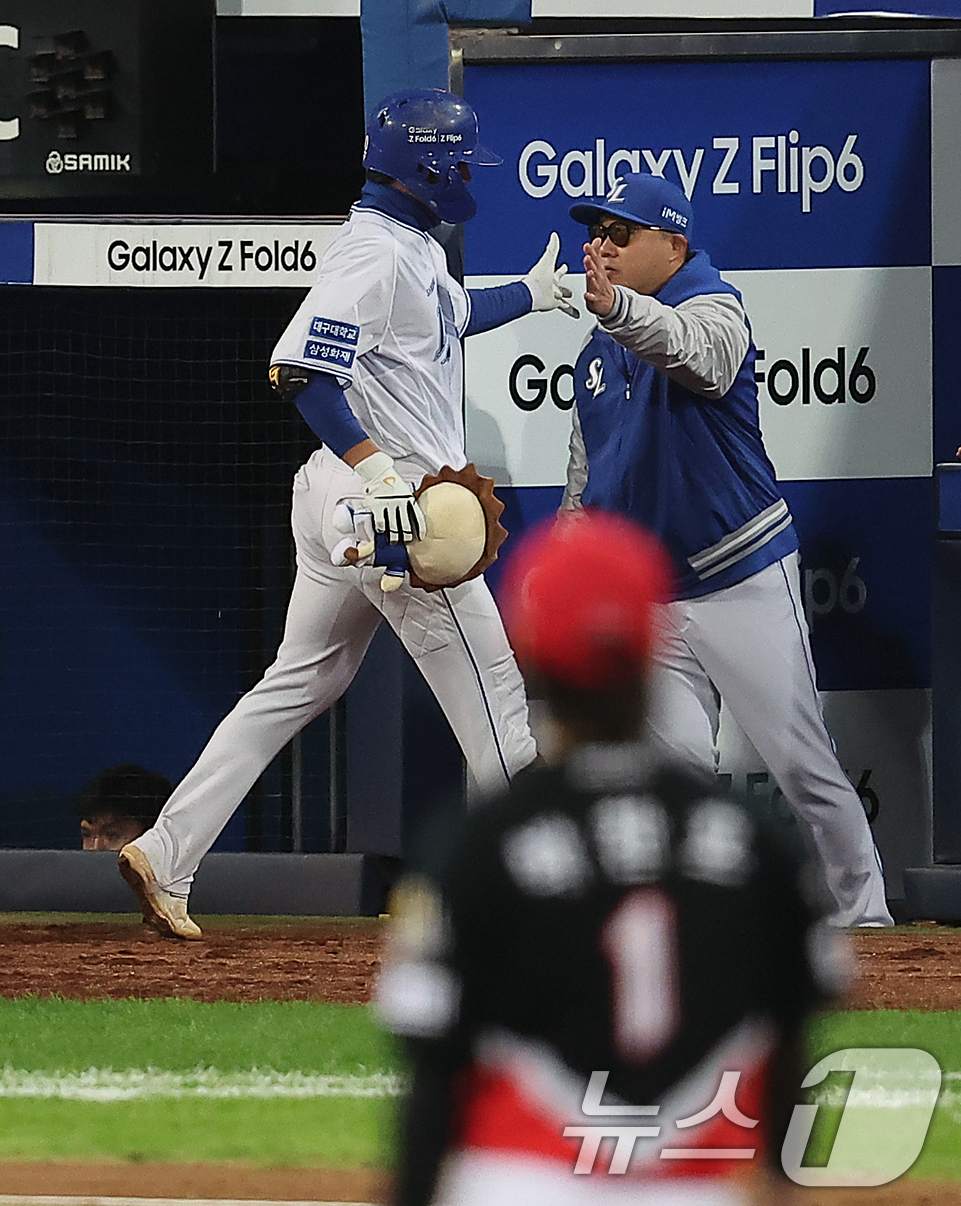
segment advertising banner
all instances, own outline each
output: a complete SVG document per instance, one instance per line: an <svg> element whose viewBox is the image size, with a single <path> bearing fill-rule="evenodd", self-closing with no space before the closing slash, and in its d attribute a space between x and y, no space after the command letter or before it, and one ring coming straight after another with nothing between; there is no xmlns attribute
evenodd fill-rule
<svg viewBox="0 0 961 1206"><path fill-rule="evenodd" d="M853 0L815 0L815 17L825 17L847 15L861 15L905 17L907 16L940 19L961 19L961 2L957 0L862 0L861 4Z"/></svg>
<svg viewBox="0 0 961 1206"><path fill-rule="evenodd" d="M656 17L667 18L730 18L813 17L814 0L532 0L530 13L534 17L595 17L626 18Z"/></svg>
<svg viewBox="0 0 961 1206"><path fill-rule="evenodd" d="M641 170L664 176L682 187L694 205L693 243L707 249L721 270L926 265L930 263L930 63L919 61L765 62L492 65L465 68L465 93L481 116L483 137L504 159L504 166L475 173L479 211L466 233L466 267L472 275L523 271L532 262L550 230L559 230L568 262L577 262L583 231L568 216L570 205L605 195L620 173Z"/></svg>
<svg viewBox="0 0 961 1206"><path fill-rule="evenodd" d="M958 123L961 110L961 60L949 59L932 62L931 107L932 184L932 265L936 266L961 266L961 207L957 204L961 191L961 158L958 154Z"/></svg>
<svg viewBox="0 0 961 1206"><path fill-rule="evenodd" d="M39 222L34 227L35 255L34 284L88 286L161 287L309 287L315 278L319 260L339 224L283 224L75 223Z"/></svg>
<svg viewBox="0 0 961 1206"><path fill-rule="evenodd" d="M803 18L860 15L917 16L927 18L954 19L961 17L961 0L863 0L862 4L854 0L531 0L531 17L604 18L774 18L797 17ZM219 11L228 11L223 6L266 2L266 0L219 0ZM272 0L273 3L291 3L293 0Z"/></svg>
<svg viewBox="0 0 961 1206"><path fill-rule="evenodd" d="M878 691L840 691L823 694L825 717L846 773L858 792L883 857L888 894L895 899L903 895L901 868L926 865L930 860L931 841L930 750L931 703L929 690L882 690ZM729 715L722 709L719 743L722 769L737 790L756 797L770 798L780 793L761 759Z"/></svg>
<svg viewBox="0 0 961 1206"><path fill-rule="evenodd" d="M217 16L278 17L360 17L360 0L217 0Z"/></svg>
<svg viewBox="0 0 961 1206"><path fill-rule="evenodd" d="M931 275L929 267L906 268L782 270L725 273L728 280L741 290L758 351L756 371L762 432L767 449L781 480L931 477ZM563 485L565 478L573 396L573 364L595 322L586 310L576 323L557 313L534 316L471 338L467 343L467 424L471 455L502 483L517 486ZM505 276L467 278L472 287L501 284L512 278ZM583 295L584 276L572 275L568 283L578 297Z"/></svg>

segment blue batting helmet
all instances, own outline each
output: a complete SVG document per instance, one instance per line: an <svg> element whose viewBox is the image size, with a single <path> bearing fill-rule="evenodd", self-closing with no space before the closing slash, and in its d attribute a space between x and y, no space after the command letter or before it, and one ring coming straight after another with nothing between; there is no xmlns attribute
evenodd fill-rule
<svg viewBox="0 0 961 1206"><path fill-rule="evenodd" d="M382 172L400 182L444 221L458 223L469 220L476 212L476 204L461 173L460 165L497 165L503 160L479 144L477 118L469 103L451 92L438 89L420 89L391 95L375 108L367 127L364 166Z"/></svg>

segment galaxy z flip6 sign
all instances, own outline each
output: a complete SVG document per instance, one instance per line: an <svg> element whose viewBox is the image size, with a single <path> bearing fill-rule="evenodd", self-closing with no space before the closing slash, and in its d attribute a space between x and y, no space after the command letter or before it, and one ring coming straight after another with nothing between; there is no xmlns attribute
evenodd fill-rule
<svg viewBox="0 0 961 1206"><path fill-rule="evenodd" d="M929 678L930 491L932 466L931 63L918 61L656 63L467 66L464 92L479 113L484 141L504 157L504 167L474 173L480 212L465 230L468 283L493 284L516 278L536 260L553 229L562 237L562 257L580 273L585 230L568 216L571 205L606 197L623 172L647 171L678 183L693 203L692 246L705 249L722 273L743 295L758 352L756 370L762 431L801 537L806 617L812 629L819 676L850 777L863 786L881 841L893 809L910 798L923 813L927 787L920 747ZM506 486L519 524L556 507L565 478L576 358L594 322L553 313L534 315L466 342L468 455ZM747 768L758 790L773 791L755 754L743 752L736 735L727 742L728 769ZM895 845L915 833L914 858L923 859L924 818L901 812ZM574 276L575 296L583 291L583 276Z"/></svg>
<svg viewBox="0 0 961 1206"><path fill-rule="evenodd" d="M646 171L675 181L694 203L690 238L743 294L758 352L756 367L762 430L785 493L810 542L832 544L840 521L837 505L818 507L824 490L845 491L845 523L859 527L859 482L879 483L892 516L916 509L929 486L932 464L930 63L916 61L572 64L467 67L464 92L479 112L484 140L505 158L503 166L474 173L479 212L466 229L466 266L471 281L489 283L515 278L537 259L551 230L561 234L563 258L579 273L586 230L568 216L571 205L606 198L624 172ZM521 488L556 487L564 483L576 357L594 321L586 312L578 322L550 312L467 341L468 453L504 484ZM927 685L926 624L912 622L897 684ZM882 532L874 499L855 542L862 569L891 552L892 530ZM832 687L858 686L882 672L826 659ZM901 553L924 579L919 542L913 533Z"/></svg>
<svg viewBox="0 0 961 1206"><path fill-rule="evenodd" d="M648 171L675 181L693 201L692 246L703 248L744 297L755 340L762 429L780 478L789 482L927 479L931 472L931 277L930 62L865 62L567 65L467 68L467 95L481 115L485 137L504 157L504 167L475 173L479 212L465 234L468 275L492 282L517 275L536 259L550 230L560 232L565 260L578 272L586 230L569 218L570 205L607 197L623 172ZM495 471L502 482L524 488L563 483L572 393L572 365L592 322L549 313L468 342L468 422L471 455Z"/></svg>

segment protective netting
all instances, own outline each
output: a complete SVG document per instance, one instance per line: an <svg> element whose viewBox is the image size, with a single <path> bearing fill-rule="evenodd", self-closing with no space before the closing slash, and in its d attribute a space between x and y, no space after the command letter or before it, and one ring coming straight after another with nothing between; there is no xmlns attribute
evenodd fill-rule
<svg viewBox="0 0 961 1206"><path fill-rule="evenodd" d="M303 294L298 290L91 289L10 287L0 289L0 814L0 846L78 846L77 797L91 777L119 763L134 763L176 781L186 772L216 724L270 662L279 640L293 571L289 511L291 476L316 442L293 408L272 396L266 375L270 350ZM290 849L292 840L291 796L306 800L302 848L323 849L327 845L326 734L321 720L303 743L275 760L224 835L222 849Z"/></svg>

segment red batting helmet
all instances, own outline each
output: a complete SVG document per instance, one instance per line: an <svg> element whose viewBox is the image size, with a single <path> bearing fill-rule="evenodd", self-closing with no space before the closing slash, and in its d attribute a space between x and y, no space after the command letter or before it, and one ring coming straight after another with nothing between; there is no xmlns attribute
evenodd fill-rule
<svg viewBox="0 0 961 1206"><path fill-rule="evenodd" d="M563 516L537 528L519 545L508 566L503 593L505 624L522 669L579 688L601 690L623 686L645 674L653 638L653 604L668 601L672 576L668 556L656 538L630 520L604 513L587 511Z"/></svg>

